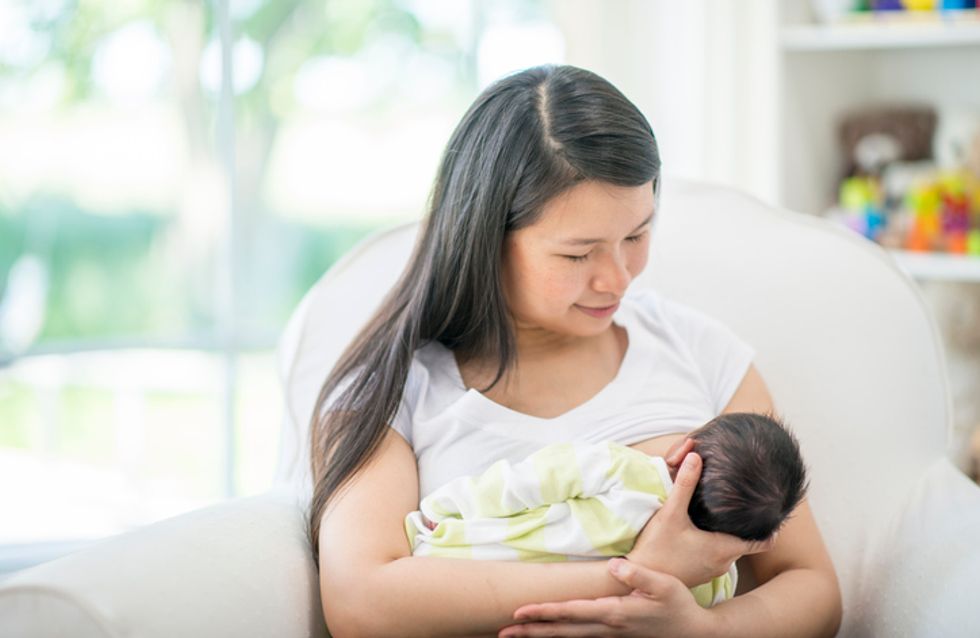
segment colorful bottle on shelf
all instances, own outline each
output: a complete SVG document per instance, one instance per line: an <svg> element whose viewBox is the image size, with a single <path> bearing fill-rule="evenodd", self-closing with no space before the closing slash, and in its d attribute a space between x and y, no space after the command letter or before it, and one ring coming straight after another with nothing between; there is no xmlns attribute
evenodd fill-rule
<svg viewBox="0 0 980 638"><path fill-rule="evenodd" d="M908 235L906 239L906 249L910 251L921 252L926 252L932 249L930 239L924 227L922 218L918 216L913 215Z"/></svg>
<svg viewBox="0 0 980 638"><path fill-rule="evenodd" d="M946 171L938 174L932 181L919 184L910 189L906 196L905 203L910 218L906 243L909 250L942 250L959 254L975 254L976 246L975 231L980 232L980 181L964 171Z"/></svg>
<svg viewBox="0 0 980 638"><path fill-rule="evenodd" d="M947 235L946 248L947 252L954 254L967 254L967 232L956 231Z"/></svg>
<svg viewBox="0 0 980 638"><path fill-rule="evenodd" d="M906 10L915 11L931 11L936 9L936 0L902 0L901 4Z"/></svg>
<svg viewBox="0 0 980 638"><path fill-rule="evenodd" d="M882 205L883 199L880 182L875 177L862 177L858 176L846 179L841 183L839 198L840 205L847 213L844 222L847 226L869 239L876 240L884 229L886 222L885 212Z"/></svg>
<svg viewBox="0 0 980 638"><path fill-rule="evenodd" d="M913 187L906 196L906 206L910 213L911 219L907 241L907 249L915 251L928 251L933 250L937 247L941 240L942 225L940 213L941 209L941 199L937 188L932 183Z"/></svg>
<svg viewBox="0 0 980 638"><path fill-rule="evenodd" d="M975 228L967 233L965 251L968 255L980 257L980 229Z"/></svg>

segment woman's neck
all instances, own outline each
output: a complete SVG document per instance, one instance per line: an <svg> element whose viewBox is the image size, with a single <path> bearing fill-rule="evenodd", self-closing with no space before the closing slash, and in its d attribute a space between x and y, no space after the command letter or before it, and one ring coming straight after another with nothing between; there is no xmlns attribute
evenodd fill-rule
<svg viewBox="0 0 980 638"><path fill-rule="evenodd" d="M586 337L556 333L536 326L523 326L517 324L514 331L517 356L518 361L532 361L546 359L590 345L602 340L606 335L602 334L594 336Z"/></svg>
<svg viewBox="0 0 980 638"><path fill-rule="evenodd" d="M515 365L509 372L542 366L550 367L569 357L576 358L578 354L588 350L602 350L611 341L621 346L620 350L625 352L626 340L622 330L613 326L599 334L587 337L557 333L537 327L517 325L513 327L515 338ZM490 380L496 375L498 361L480 361L466 357L457 351L456 357L459 367L466 370L471 376Z"/></svg>

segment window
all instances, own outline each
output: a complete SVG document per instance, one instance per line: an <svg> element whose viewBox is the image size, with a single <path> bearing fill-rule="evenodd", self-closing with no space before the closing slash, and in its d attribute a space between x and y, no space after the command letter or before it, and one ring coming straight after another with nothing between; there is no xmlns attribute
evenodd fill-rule
<svg viewBox="0 0 980 638"><path fill-rule="evenodd" d="M275 470L282 401L274 360L275 341L299 300L329 265L365 235L384 226L421 217L441 149L466 107L485 84L510 70L562 59L562 42L543 5L533 0L485 3L418 0L259 0L98 3L16 0L0 5L0 232L0 484L14 487L0 496L4 517L0 545L98 538L230 497L267 490Z"/></svg>

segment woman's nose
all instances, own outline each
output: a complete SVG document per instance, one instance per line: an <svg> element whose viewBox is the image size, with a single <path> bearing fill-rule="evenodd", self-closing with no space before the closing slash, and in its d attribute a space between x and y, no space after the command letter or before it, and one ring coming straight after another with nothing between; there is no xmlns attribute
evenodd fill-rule
<svg viewBox="0 0 980 638"><path fill-rule="evenodd" d="M600 262L599 267L593 278L593 287L597 292L610 293L620 296L624 293L632 278L626 263L626 256L618 251L606 254Z"/></svg>

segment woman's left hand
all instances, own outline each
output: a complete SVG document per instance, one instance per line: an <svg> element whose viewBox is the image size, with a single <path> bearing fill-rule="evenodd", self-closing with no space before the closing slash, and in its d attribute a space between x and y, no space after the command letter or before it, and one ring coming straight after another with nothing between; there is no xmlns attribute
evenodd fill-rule
<svg viewBox="0 0 980 638"><path fill-rule="evenodd" d="M514 619L521 623L506 627L498 634L500 638L519 636L625 636L669 638L673 636L703 635L711 621L711 614L696 603L689 589L675 577L618 558L608 561L611 575L634 590L629 596L526 605L514 611Z"/></svg>

